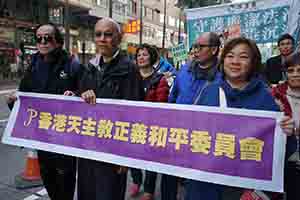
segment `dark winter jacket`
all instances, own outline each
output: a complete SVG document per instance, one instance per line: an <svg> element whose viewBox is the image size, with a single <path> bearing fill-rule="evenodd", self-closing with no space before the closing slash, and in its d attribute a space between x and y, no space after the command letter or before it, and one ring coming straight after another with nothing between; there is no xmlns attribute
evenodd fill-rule
<svg viewBox="0 0 300 200"><path fill-rule="evenodd" d="M169 88L168 83L166 79L163 74L158 73L154 73L149 77L148 78L143 80L144 84L145 98L144 100L146 101L153 102L168 102Z"/></svg>
<svg viewBox="0 0 300 200"><path fill-rule="evenodd" d="M81 70L81 65L70 57L67 52L61 49L56 49L50 53L47 58L47 62L43 61L43 56L39 53L34 54L32 58L32 62L30 67L25 73L23 78L21 80L18 90L22 92L46 93L49 94L63 94L67 90L75 91L78 90ZM12 108L12 104L8 106Z"/></svg>
<svg viewBox="0 0 300 200"><path fill-rule="evenodd" d="M278 55L267 60L266 65L264 72L265 77L268 83L271 84L278 84L280 80L281 81L285 80L286 76L286 70L284 66L282 64L282 59L281 55Z"/></svg>
<svg viewBox="0 0 300 200"><path fill-rule="evenodd" d="M235 89L230 86L227 81L222 78L219 84L213 84L206 88L203 92L202 98L199 99L199 104L203 105L214 106L219 106L219 87L223 88L226 98L226 102L228 107L249 109L258 110L275 111L279 111L279 108L271 94L268 90L266 85L261 79L257 78L252 78L247 86L242 90Z"/></svg>
<svg viewBox="0 0 300 200"><path fill-rule="evenodd" d="M88 90L93 90L95 93L97 98L110 98L115 99L138 100L143 100L144 96L143 88L140 76L136 69L136 66L130 61L128 57L120 53L109 63L104 63L102 59L95 59L91 60L89 64L85 68L81 78L80 87L80 94Z"/></svg>

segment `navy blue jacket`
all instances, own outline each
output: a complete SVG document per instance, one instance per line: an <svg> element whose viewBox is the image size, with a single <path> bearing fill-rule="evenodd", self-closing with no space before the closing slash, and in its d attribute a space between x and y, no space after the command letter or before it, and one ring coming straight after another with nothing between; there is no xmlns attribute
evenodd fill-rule
<svg viewBox="0 0 300 200"><path fill-rule="evenodd" d="M252 78L249 84L242 90L234 89L222 78L219 84L213 84L207 87L203 92L203 94L199 100L198 104L212 106L219 106L219 86L223 89L225 94L228 107L237 108L241 108L257 110L279 111L279 108L271 94L268 90L266 85L261 79L257 78Z"/></svg>
<svg viewBox="0 0 300 200"><path fill-rule="evenodd" d="M79 87L79 83L80 75L82 69L79 63L71 58L67 53L67 52L61 49L57 49L49 54L47 62L44 61L41 54L38 53L33 55L32 60L31 66L26 72L23 78L20 83L19 87L19 91L26 92L44 93L53 94L63 94L66 90L77 91Z"/></svg>

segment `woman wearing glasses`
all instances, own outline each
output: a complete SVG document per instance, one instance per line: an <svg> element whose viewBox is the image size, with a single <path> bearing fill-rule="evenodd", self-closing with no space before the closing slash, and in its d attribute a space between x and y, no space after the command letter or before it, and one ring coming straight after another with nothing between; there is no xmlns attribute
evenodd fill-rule
<svg viewBox="0 0 300 200"><path fill-rule="evenodd" d="M296 199L300 199L300 193L299 189L300 181L300 168L299 149L299 145L300 107L300 52L292 54L288 57L285 63L287 70L287 76L288 80L284 83L280 84L272 89L272 94L277 100L286 116L282 122L281 121L281 126L287 135L286 157L285 176L285 185L286 199L289 200Z"/></svg>

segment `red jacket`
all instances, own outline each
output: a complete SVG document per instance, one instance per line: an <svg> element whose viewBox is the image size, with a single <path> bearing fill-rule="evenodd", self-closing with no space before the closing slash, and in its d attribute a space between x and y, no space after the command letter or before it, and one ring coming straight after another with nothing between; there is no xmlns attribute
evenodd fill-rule
<svg viewBox="0 0 300 200"><path fill-rule="evenodd" d="M285 83L277 85L276 87L272 88L272 95L278 100L279 100L283 107L284 108L282 108L285 115L288 116L292 117L292 111L291 106L288 100L287 95L288 85L286 81ZM297 152L297 140L295 136L289 136L288 138L287 136L286 154L286 159L288 159L296 150Z"/></svg>
<svg viewBox="0 0 300 200"><path fill-rule="evenodd" d="M147 83L145 87L145 91L146 93L144 101L155 102L168 102L169 90L168 82L167 81L165 77L161 74L155 74L150 77L150 80L147 80Z"/></svg>
<svg viewBox="0 0 300 200"><path fill-rule="evenodd" d="M287 93L288 85L286 81L285 83L279 84L276 87L272 88L272 96L279 100L283 107L284 108L282 108L285 115L292 117L292 112L291 107L288 101L287 97Z"/></svg>

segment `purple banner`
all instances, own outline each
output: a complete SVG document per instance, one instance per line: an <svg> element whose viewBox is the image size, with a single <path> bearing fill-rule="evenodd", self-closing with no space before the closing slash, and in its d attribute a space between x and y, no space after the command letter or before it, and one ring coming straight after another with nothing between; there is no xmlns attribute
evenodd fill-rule
<svg viewBox="0 0 300 200"><path fill-rule="evenodd" d="M85 150L108 153L125 157L154 162L226 175L263 180L272 180L272 175L274 135L277 120L267 117L259 117L230 114L194 111L142 106L121 105L102 103L91 105L78 101L70 101L24 96L20 96L20 106L12 133L12 137L77 148Z"/></svg>

